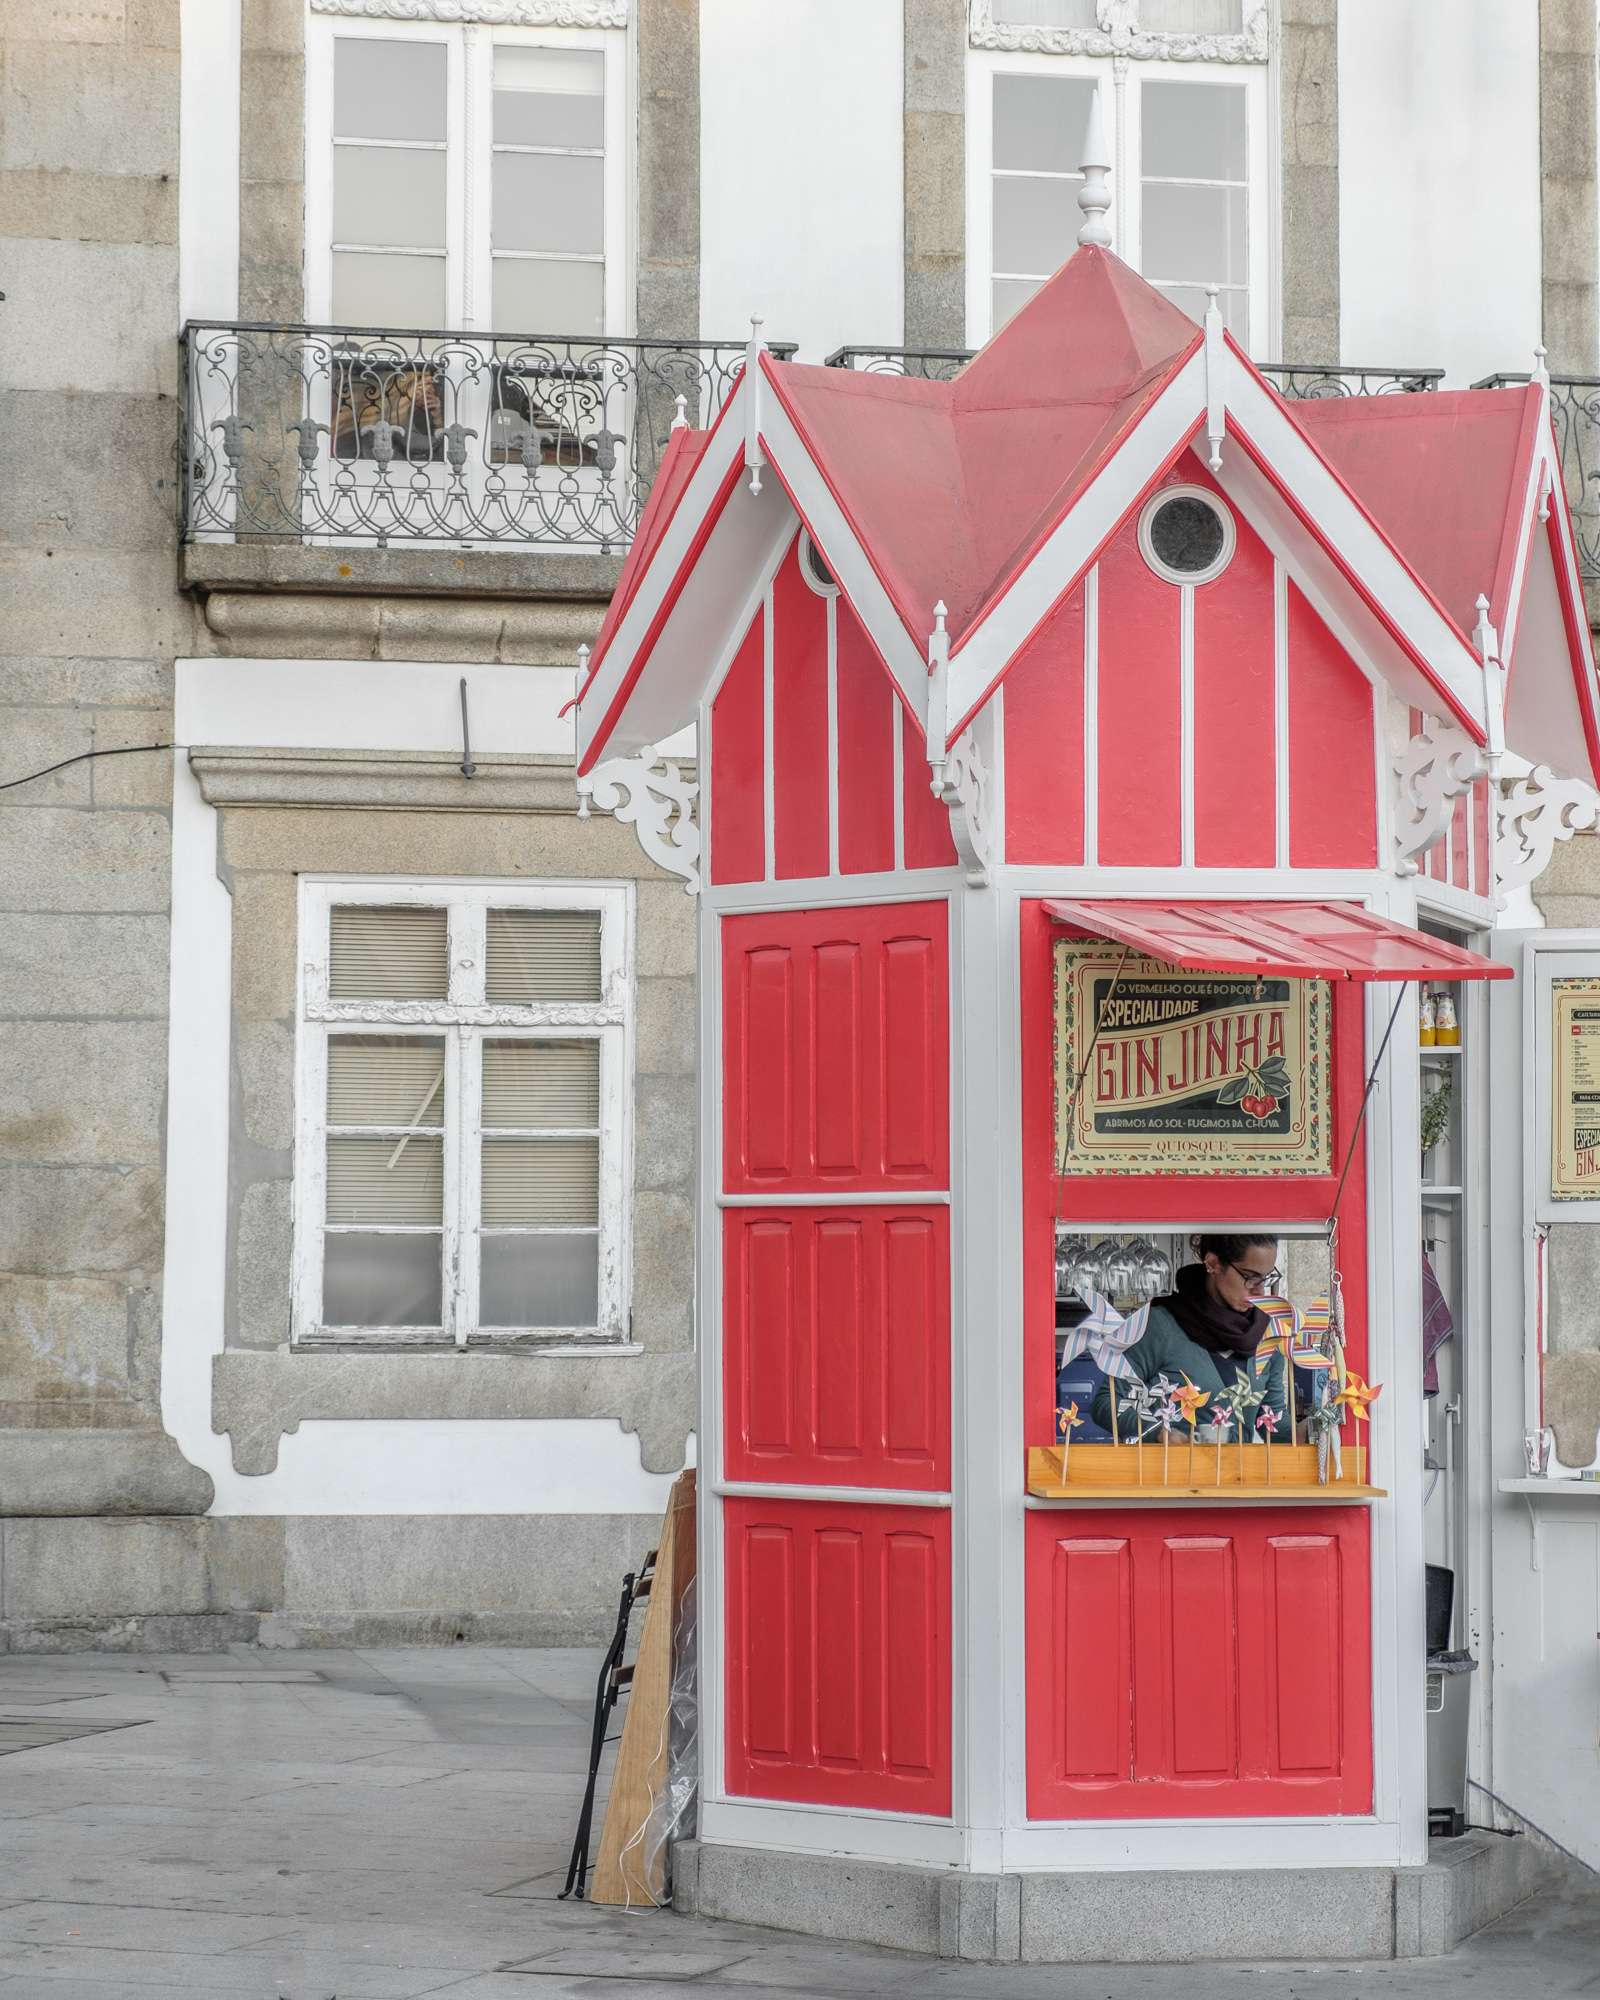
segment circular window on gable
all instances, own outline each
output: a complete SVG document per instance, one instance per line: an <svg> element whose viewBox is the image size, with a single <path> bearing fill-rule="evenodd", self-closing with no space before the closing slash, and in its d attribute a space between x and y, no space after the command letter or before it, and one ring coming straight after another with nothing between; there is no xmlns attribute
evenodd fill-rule
<svg viewBox="0 0 1600 2000"><path fill-rule="evenodd" d="M1231 514L1212 493L1202 488L1178 486L1164 488L1151 499L1141 515L1138 532L1141 550L1149 566L1164 579L1177 584L1201 585L1219 576L1231 560L1237 539Z"/></svg>
<svg viewBox="0 0 1600 2000"><path fill-rule="evenodd" d="M800 564L802 576L813 591L825 598L839 595L839 586L811 539L809 532L802 528L800 535Z"/></svg>

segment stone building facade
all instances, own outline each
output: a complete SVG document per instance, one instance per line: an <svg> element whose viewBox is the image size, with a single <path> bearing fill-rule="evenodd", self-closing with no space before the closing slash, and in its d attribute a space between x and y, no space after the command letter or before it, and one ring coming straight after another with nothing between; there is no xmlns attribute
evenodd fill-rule
<svg viewBox="0 0 1600 2000"><path fill-rule="evenodd" d="M209 1646L235 1639L592 1639L692 1443L695 934L684 849L601 810L580 818L563 707L601 621L676 393L712 407L748 336L729 289L810 360L854 343L957 353L987 336L991 287L1014 283L992 234L991 176L1063 177L978 147L992 73L1095 79L1118 94L1183 75L1248 86L1260 252L1247 277L1258 359L1324 372L1382 362L1428 367L1469 262L1415 282L1365 225L1384 188L1473 118L1473 30L1514 46L1518 96L1476 172L1522 202L1510 332L1481 365L1525 370L1540 333L1556 369L1597 368L1594 6L1476 0L1457 39L1387 0L1219 0L1197 44L1173 7L981 0L810 0L752 28L747 0L496 0L429 8L369 0L13 0L0 20L6 461L0 476L0 1195L0 1649ZM316 1338L297 1312L296 1176L307 1171L308 893L361 898L364 884L454 898L483 886L611 897L624 938L616 1019L626 1076L612 1144L622 1306L610 1323L508 1338ZM337 454L357 349L283 344L295 329L339 324L339 258L434 254L384 211L348 241L329 217L330 146L444 149L447 289L441 325L474 356L392 365L377 389L412 484L469 494L470 516L365 515L389 461ZM603 234L506 253L603 269L603 330L515 328L533 360L492 343L494 189L490 44L516 50L532 97L568 100L581 64L604 58L605 144L561 143L570 185L602 181ZM442 140L330 128L340 34L365 48L434 32L453 96ZM1405 132L1383 122L1393 37L1446 79ZM490 500L522 472L543 496L523 533ZM623 513L593 525L612 448L632 483ZM588 347L621 357L598 401L577 405ZM423 379L462 388L453 441ZM758 139L804 111L798 151ZM1114 179L1139 180L1130 120Z"/></svg>

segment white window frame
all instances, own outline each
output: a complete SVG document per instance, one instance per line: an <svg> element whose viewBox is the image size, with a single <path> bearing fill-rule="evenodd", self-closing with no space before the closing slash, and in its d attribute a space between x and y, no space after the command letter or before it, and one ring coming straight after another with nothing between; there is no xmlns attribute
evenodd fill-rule
<svg viewBox="0 0 1600 2000"><path fill-rule="evenodd" d="M978 348L992 335L994 78L1005 75L1079 77L1096 83L1112 159L1110 223L1115 253L1135 269L1141 269L1140 103L1143 83L1224 84L1244 90L1246 103L1249 286L1250 300L1247 347L1253 358L1270 359L1280 323L1277 240L1280 176L1272 111L1271 68L1266 63L1173 61L977 49L969 51L967 67L967 343Z"/></svg>
<svg viewBox="0 0 1600 2000"><path fill-rule="evenodd" d="M295 1345L492 1346L514 1344L581 1351L630 1343L631 1224L635 916L632 886L623 882L495 883L458 878L392 879L307 877L300 878L295 1084L294 1221L291 1338ZM330 1326L321 1318L326 1188L327 1045L330 1034L363 1030L390 1035L445 1036L443 1310L440 1328ZM594 1328L478 1327L481 1148L481 1060L468 1060L471 1047L485 1039L590 1039L600 1042L598 1321ZM329 999L330 911L343 905L447 908L449 916L450 999L343 1001ZM601 998L597 1003L502 1004L485 1000L487 912L491 909L599 911L601 918Z"/></svg>
<svg viewBox="0 0 1600 2000"><path fill-rule="evenodd" d="M492 321L493 54L496 44L602 52L605 61L603 203L603 329L594 339L629 335L634 292L628 37L621 29L533 28L419 20L372 20L312 14L306 24L306 180L304 281L308 324L331 323L333 283L333 75L335 39L436 42L447 48L445 316L442 331L583 337L575 327L494 327ZM584 261L564 252L560 261Z"/></svg>

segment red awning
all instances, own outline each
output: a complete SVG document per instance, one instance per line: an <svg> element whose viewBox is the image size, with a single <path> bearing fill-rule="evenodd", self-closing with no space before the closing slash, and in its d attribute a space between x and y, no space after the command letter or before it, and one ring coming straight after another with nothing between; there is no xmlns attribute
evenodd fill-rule
<svg viewBox="0 0 1600 2000"><path fill-rule="evenodd" d="M1170 901L1109 899L1045 902L1045 911L1056 922L1092 936L1111 938L1146 956L1198 971L1332 980L1381 981L1440 979L1449 981L1511 977L1512 968L1373 914L1358 906L1342 902Z"/></svg>

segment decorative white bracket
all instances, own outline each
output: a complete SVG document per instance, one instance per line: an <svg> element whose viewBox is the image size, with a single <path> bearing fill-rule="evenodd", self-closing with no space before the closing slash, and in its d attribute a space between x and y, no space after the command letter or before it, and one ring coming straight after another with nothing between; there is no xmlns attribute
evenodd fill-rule
<svg viewBox="0 0 1600 2000"><path fill-rule="evenodd" d="M947 806L953 838L970 886L988 886L993 855L990 772L978 744L976 725L968 729L947 752L933 786L934 794Z"/></svg>
<svg viewBox="0 0 1600 2000"><path fill-rule="evenodd" d="M942 599L935 605L933 630L929 637L927 652L929 678L925 736L932 794L948 808L953 839L970 884L987 887L992 850L988 765L979 746L978 733L993 711L987 708L953 745L947 747L949 652L946 606Z"/></svg>
<svg viewBox="0 0 1600 2000"><path fill-rule="evenodd" d="M1428 718L1425 730L1411 737L1392 762L1397 781L1395 807L1396 869L1403 877L1419 873L1419 858L1449 831L1455 801L1489 770L1480 746L1455 723Z"/></svg>
<svg viewBox="0 0 1600 2000"><path fill-rule="evenodd" d="M694 814L700 784L684 776L675 761L651 755L607 760L577 779L580 818L590 817L591 805L634 827L642 850L660 867L681 877L690 896L700 893L701 834Z"/></svg>
<svg viewBox="0 0 1600 2000"><path fill-rule="evenodd" d="M1559 778L1543 764L1497 789L1496 890L1502 909L1515 892L1528 890L1549 864L1555 847L1579 834L1600 829L1600 792L1585 780Z"/></svg>

